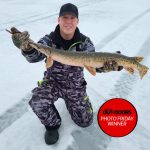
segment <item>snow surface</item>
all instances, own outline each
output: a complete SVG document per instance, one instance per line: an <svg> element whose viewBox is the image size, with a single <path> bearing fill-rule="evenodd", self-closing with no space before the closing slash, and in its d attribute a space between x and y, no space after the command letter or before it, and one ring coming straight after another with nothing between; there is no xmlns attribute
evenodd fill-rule
<svg viewBox="0 0 150 150"><path fill-rule="evenodd" d="M32 39L37 41L44 35L53 30L57 24L57 19L59 11L61 5L67 2L71 2L75 4L79 7L80 20L79 27L81 32L89 36L96 46L96 51L101 51L114 52L120 50L123 54L131 56L139 55L144 56L144 60L142 63L150 67L150 10L150 0L81 0L83 1L75 0L57 0L53 1L43 0L44 1L36 0L0 0L0 70L1 68L0 78L0 150L65 150L101 150L124 150L128 149L141 150L146 150L150 149L150 119L149 115L150 109L149 93L150 89L150 76L149 72L141 81L137 72L133 76L129 75L126 71L97 74L94 78L85 70L85 77L88 83L87 90L94 109L94 123L89 127L83 129L74 124L70 117L63 100L59 99L56 104L62 118L62 125L60 129L60 138L57 144L50 146L45 145L43 136L45 131L43 126L28 105L31 95L31 91L36 85L38 80L42 79L45 68L44 62L31 64L27 62L16 47L12 43L10 36L5 30L13 26L18 27L21 31L28 30ZM100 106L107 100L114 97L119 97L127 99L136 107L138 114L138 122L136 127L133 132L126 136L121 138L112 138L102 132L97 123L97 112Z"/></svg>

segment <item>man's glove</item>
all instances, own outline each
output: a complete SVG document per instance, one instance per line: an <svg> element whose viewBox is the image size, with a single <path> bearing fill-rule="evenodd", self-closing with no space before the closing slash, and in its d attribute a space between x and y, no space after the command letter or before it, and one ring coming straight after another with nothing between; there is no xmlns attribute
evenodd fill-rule
<svg viewBox="0 0 150 150"><path fill-rule="evenodd" d="M96 68L96 72L100 73L104 72L117 71L121 71L123 68L123 66L118 66L117 62L115 61L108 61L104 63L103 67L100 68ZM122 53L119 51L115 52L118 53Z"/></svg>
<svg viewBox="0 0 150 150"><path fill-rule="evenodd" d="M33 48L29 45L29 41L30 39L29 38L30 36L28 32L26 31L18 33L16 33L12 34L12 40L15 46L20 49L24 51L29 51Z"/></svg>

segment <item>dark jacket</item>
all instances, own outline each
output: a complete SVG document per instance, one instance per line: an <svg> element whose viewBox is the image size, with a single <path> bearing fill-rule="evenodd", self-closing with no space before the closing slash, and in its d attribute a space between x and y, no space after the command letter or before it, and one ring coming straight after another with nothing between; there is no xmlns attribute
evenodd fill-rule
<svg viewBox="0 0 150 150"><path fill-rule="evenodd" d="M86 84L85 79L84 81L83 69L82 67L78 67L61 64L61 63L54 61L53 66L47 69L44 74L44 79L46 79L50 81L51 82L56 82L62 85L62 87L73 88L77 88L81 86ZM81 33L80 32L78 28L76 30L74 36L71 40L64 40L60 35L59 25L57 25L55 31L50 33L49 35L45 35L44 37L40 39L38 43L39 43L52 47L56 47L54 48L60 49L74 51L83 51L94 52L95 50L94 46L90 39ZM28 52L22 51L22 53L30 63L33 63L38 62L44 59L46 59L46 56L35 49L32 50Z"/></svg>

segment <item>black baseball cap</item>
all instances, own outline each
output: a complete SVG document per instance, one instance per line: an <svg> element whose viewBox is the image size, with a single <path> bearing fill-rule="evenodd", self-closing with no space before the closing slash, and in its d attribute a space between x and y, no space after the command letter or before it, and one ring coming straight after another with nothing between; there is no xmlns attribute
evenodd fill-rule
<svg viewBox="0 0 150 150"><path fill-rule="evenodd" d="M61 9L60 7L59 17L64 15L67 14L71 14L75 16L77 19L78 17L78 10L77 6L73 5L75 4L68 3L63 5L62 5Z"/></svg>

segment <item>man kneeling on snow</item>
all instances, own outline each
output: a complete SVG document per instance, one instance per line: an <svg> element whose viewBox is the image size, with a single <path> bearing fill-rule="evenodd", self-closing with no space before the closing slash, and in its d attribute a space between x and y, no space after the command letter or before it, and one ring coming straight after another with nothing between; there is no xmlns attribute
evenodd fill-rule
<svg viewBox="0 0 150 150"><path fill-rule="evenodd" d="M34 112L38 117L46 129L45 136L45 140L46 144L50 145L55 143L59 140L59 135L58 130L61 124L61 118L54 104L55 101L59 98L63 98L73 121L80 127L87 127L92 124L93 118L93 112L90 100L86 92L86 82L84 78L83 71L83 67L78 67L61 64L61 63L54 61L53 66L47 69L44 74L43 82L36 87L32 90L33 95L29 103L32 108ZM80 32L77 26L79 21L78 16L78 8L74 5L70 3L66 3L61 7L58 19L58 24L54 31L40 39L38 43L41 43L48 46L71 51L81 51L94 52L95 50L94 46L90 39L86 36L81 33ZM28 44L29 38L29 34L24 32L22 33L17 33L12 35L13 42L18 48L22 49L22 53L30 63L38 62L46 58L46 56L35 49L34 49ZM97 72L104 72L108 69L109 70L113 70L115 64L110 64L106 62L106 67L97 68ZM119 67L118 70L122 70Z"/></svg>

